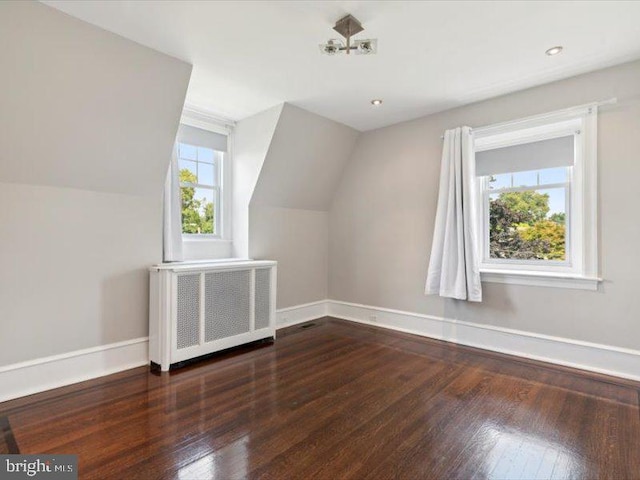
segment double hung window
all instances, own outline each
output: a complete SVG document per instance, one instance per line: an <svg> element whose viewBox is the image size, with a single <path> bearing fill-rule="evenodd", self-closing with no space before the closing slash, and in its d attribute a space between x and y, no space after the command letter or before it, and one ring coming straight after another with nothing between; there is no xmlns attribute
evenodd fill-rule
<svg viewBox="0 0 640 480"><path fill-rule="evenodd" d="M219 238L222 234L222 203L224 199L223 164L225 160L226 144L227 136L186 125L181 125L178 133L177 152L180 178L182 221L182 235Z"/></svg>
<svg viewBox="0 0 640 480"><path fill-rule="evenodd" d="M479 212L478 229L480 233L481 269L485 277L498 281L523 275L539 278L546 276L595 280L597 268L596 241L596 212L595 109L551 115L473 131L474 135Z"/></svg>

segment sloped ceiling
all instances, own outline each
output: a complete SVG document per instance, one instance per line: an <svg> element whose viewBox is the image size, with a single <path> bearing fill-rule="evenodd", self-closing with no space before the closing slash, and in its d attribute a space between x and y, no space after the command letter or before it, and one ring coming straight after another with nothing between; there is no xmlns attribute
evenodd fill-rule
<svg viewBox="0 0 640 480"><path fill-rule="evenodd" d="M283 105L278 105L267 110L240 121L236 126L233 137L233 185L232 192L233 198L232 205L233 253L235 257L245 258L249 257L249 205L265 161L279 120L283 109Z"/></svg>
<svg viewBox="0 0 640 480"><path fill-rule="evenodd" d="M103 30L36 2L0 2L0 43L8 47L0 49L0 143L0 182L5 182L73 188L103 192L160 196L191 72L191 65Z"/></svg>
<svg viewBox="0 0 640 480"><path fill-rule="evenodd" d="M338 185L344 167L355 145L359 132L351 128L289 104L285 104L278 122L251 200L251 205L258 205L309 210L325 211L329 210L333 195Z"/></svg>
<svg viewBox="0 0 640 480"><path fill-rule="evenodd" d="M245 198L248 205L255 190L262 169L265 162L282 113L283 105L279 105L241 121L236 126L234 134L233 159L233 172L234 186L233 191L234 197Z"/></svg>

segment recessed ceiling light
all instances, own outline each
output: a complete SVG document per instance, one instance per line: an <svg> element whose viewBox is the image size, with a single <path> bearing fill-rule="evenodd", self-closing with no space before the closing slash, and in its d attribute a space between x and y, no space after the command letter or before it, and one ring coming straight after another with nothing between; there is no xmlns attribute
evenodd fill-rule
<svg viewBox="0 0 640 480"><path fill-rule="evenodd" d="M550 48L544 53L549 56L553 56L558 54L562 52L563 48L562 46L556 46L551 48Z"/></svg>
<svg viewBox="0 0 640 480"><path fill-rule="evenodd" d="M384 102L380 99L374 99L370 101L373 106L378 106L382 104Z"/></svg>

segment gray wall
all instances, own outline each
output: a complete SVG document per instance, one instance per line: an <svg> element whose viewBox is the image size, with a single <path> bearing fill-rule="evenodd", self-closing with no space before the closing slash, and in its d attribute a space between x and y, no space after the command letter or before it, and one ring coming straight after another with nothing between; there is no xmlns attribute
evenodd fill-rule
<svg viewBox="0 0 640 480"><path fill-rule="evenodd" d="M164 180L190 74L190 65L107 32L36 2L0 2L0 72L0 241L0 365L2 365L148 335L148 265L161 261L162 195Z"/></svg>
<svg viewBox="0 0 640 480"><path fill-rule="evenodd" d="M640 164L640 62L633 62L362 134L335 195L330 213L329 296L333 299L441 316L468 321L636 349L640 347L640 299L637 276L640 266L640 223L638 219ZM480 304L446 300L423 294L435 217L442 143L440 137L446 129L464 125L477 127L600 100L618 97L619 104L600 111L598 124L600 272L605 281L597 292L484 283L484 301Z"/></svg>
<svg viewBox="0 0 640 480"><path fill-rule="evenodd" d="M328 211L345 165L350 157L359 134L356 130L286 103L280 116L251 200L249 216L249 253L252 258L278 260L278 292L277 307L282 308L326 299L328 291Z"/></svg>
<svg viewBox="0 0 640 480"><path fill-rule="evenodd" d="M251 256L257 259L273 259L278 261L278 274L277 307L282 308L326 299L328 294L328 212L276 207L252 206L250 212Z"/></svg>

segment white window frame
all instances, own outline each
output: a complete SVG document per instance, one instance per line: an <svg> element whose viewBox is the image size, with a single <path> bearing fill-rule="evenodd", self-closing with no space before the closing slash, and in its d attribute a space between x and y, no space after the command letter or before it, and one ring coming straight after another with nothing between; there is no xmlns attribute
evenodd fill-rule
<svg viewBox="0 0 640 480"><path fill-rule="evenodd" d="M187 187L209 190L213 191L214 203L214 233L202 233L196 234L182 233L184 238L193 239L221 239L223 227L222 208L223 174L223 165L226 159L226 152L219 152L223 155L215 155L214 165L215 175L219 181L217 185L211 185L187 182L180 182L180 188ZM197 160L184 159L180 157L179 152L180 144L190 145L187 143L179 142L178 149L178 160L184 160L196 163L196 167L198 170L201 163L209 163ZM216 150L208 149L216 152Z"/></svg>
<svg viewBox="0 0 640 480"><path fill-rule="evenodd" d="M597 104L582 106L473 130L475 151L483 151L573 135L575 160L573 168L568 168L567 213L568 230L567 247L567 257L565 261L489 259L489 240L487 195L495 191L488 189L486 177L477 177L478 227L480 234L481 280L489 282L597 290L598 284L597 229L597 158L596 154L597 124Z"/></svg>
<svg viewBox="0 0 640 480"><path fill-rule="evenodd" d="M189 126L209 131L227 136L227 150L218 166L219 184L216 188L218 189L216 212L216 223L219 219L215 234L182 234L183 241L197 243L204 242L232 244L232 221L231 216L232 208L232 193L231 188L232 184L233 132L233 122L213 116L192 106L185 106L182 113L180 123ZM211 188L209 185L203 188Z"/></svg>

